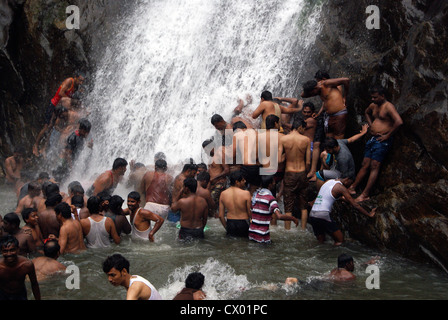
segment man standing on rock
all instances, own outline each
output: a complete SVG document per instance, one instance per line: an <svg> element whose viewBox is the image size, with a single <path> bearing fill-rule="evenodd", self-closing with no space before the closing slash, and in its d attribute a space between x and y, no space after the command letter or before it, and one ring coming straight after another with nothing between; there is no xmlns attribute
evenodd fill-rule
<svg viewBox="0 0 448 320"><path fill-rule="evenodd" d="M83 83L85 81L85 77L80 73L76 73L74 77L65 79L60 86L57 91L55 95L51 100L45 112L45 122L44 126L37 136L36 141L33 147L33 153L36 157L39 156L39 146L40 142L44 136L48 133L53 126L56 118L55 115L56 106L58 105L62 98L71 98Z"/></svg>
<svg viewBox="0 0 448 320"><path fill-rule="evenodd" d="M370 126L370 130L372 137L366 144L364 157L361 168L349 190L351 194L356 194L356 188L366 175L369 170L370 172L369 177L365 188L359 197L355 201L360 202L368 200L370 191L377 179L381 164L384 160L392 145L394 135L403 122L394 105L385 99L385 90L381 87L375 87L370 90L372 102L366 110L365 115L367 121Z"/></svg>
<svg viewBox="0 0 448 320"><path fill-rule="evenodd" d="M343 199L356 209L366 216L373 218L376 212L376 208L368 212L356 202L354 200L350 195L347 188L350 182L350 178L344 178L342 179L331 179L325 182L320 189L309 215L309 221L313 228L314 235L320 243L324 242L327 233L331 235L336 246L342 245L343 239L343 234L337 224L332 219L330 215L334 202L338 199L343 197Z"/></svg>

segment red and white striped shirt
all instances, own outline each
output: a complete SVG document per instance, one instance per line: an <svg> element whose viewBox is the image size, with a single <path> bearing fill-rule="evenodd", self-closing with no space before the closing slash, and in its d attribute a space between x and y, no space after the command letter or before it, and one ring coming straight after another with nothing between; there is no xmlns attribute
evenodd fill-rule
<svg viewBox="0 0 448 320"><path fill-rule="evenodd" d="M249 239L257 242L264 243L270 243L270 233L269 228L272 216L275 210L280 210L276 199L268 189L263 188L256 191L253 196L251 209L252 213L252 220L249 229Z"/></svg>

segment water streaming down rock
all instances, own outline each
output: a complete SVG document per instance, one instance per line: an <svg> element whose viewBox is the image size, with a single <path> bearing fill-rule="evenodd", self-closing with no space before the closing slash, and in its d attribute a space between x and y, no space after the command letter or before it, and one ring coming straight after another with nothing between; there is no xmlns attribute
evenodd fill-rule
<svg viewBox="0 0 448 320"><path fill-rule="evenodd" d="M177 1L143 1L133 13L121 23L115 39L106 49L92 80L93 88L89 94L87 103L92 109L94 147L87 170L89 174L109 168L114 158L119 156L150 164L156 151L165 151L169 163L178 163L190 157L200 162L202 154L201 142L215 133L210 123L211 116L216 112L228 119L240 96L244 98L248 92L254 96L254 108L258 104L260 93L266 89L277 95L292 95L299 80L298 75L302 60L319 29L317 19L319 8L310 8L305 21L299 21L304 15L304 1L290 0L279 0L261 4L257 1ZM87 172L84 164L80 163L77 172Z"/></svg>

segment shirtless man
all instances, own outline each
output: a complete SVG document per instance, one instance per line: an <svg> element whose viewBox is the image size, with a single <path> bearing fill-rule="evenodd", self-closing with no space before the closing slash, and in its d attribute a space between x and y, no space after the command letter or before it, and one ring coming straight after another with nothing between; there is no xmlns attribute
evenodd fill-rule
<svg viewBox="0 0 448 320"><path fill-rule="evenodd" d="M215 216L216 206L216 205L211 195L211 193L208 187L210 180L210 174L206 171L199 173L197 176L198 187L197 188L196 194L204 198L207 202L209 210L209 217L211 217Z"/></svg>
<svg viewBox="0 0 448 320"><path fill-rule="evenodd" d="M135 191L128 193L127 203L128 207L124 212L127 216L128 213L130 216L130 221L132 228L131 234L133 238L145 240L152 242L154 242L154 235L160 228L164 222L164 219L158 215L148 210L144 209L140 207L140 194ZM151 227L151 221L154 222L154 227Z"/></svg>
<svg viewBox="0 0 448 320"><path fill-rule="evenodd" d="M204 228L207 224L208 210L208 206L206 200L196 194L197 186L197 181L193 178L188 178L184 180L184 187L181 194L180 194L175 198L173 198L173 204L170 206L172 211L181 211L179 239L183 240L199 238L204 238ZM184 197L180 198L182 194Z"/></svg>
<svg viewBox="0 0 448 320"><path fill-rule="evenodd" d="M22 230L20 227L20 219L16 213L7 213L3 218L3 228L5 232L13 236L18 240L18 244L19 254L24 256L33 253L37 251L35 243L33 238L31 234L28 230Z"/></svg>
<svg viewBox="0 0 448 320"><path fill-rule="evenodd" d="M385 99L385 90L381 87L375 87L370 90L372 102L366 110L365 115L367 121L370 126L370 131L372 138L367 142L362 166L357 175L354 182L349 190L351 194L356 194L356 188L361 182L370 170L370 172L367 183L360 196L355 199L358 203L369 199L370 192L377 179L381 165L390 149L393 142L393 137L403 122L394 105Z"/></svg>
<svg viewBox="0 0 448 320"><path fill-rule="evenodd" d="M25 197L20 200L17 207L16 208L15 213L20 214L24 209L29 208L33 208L37 209L41 200L42 200L41 193L41 185L34 181L33 181L28 184L28 193Z"/></svg>
<svg viewBox="0 0 448 320"><path fill-rule="evenodd" d="M237 164L241 164L241 172L246 181L249 185L249 190L251 194L261 185L260 170L261 165L260 165L258 157L258 133L253 129L249 129L241 122L236 122L233 127L234 133L232 146L233 150L233 162Z"/></svg>
<svg viewBox="0 0 448 320"><path fill-rule="evenodd" d="M315 178L315 172L317 171L317 167L320 155L320 139L316 139L316 134L319 129L318 127L318 123L314 116L315 112L315 105L311 102L307 102L303 104L302 113L303 118L306 123L306 128L303 134L310 139L311 145L311 168L307 176L308 180L309 179Z"/></svg>
<svg viewBox="0 0 448 320"><path fill-rule="evenodd" d="M114 221L117 233L120 237L121 233L129 234L132 232L132 228L128 220L125 215L123 208L122 210L122 205L125 201L118 195L113 195L109 201L109 207L110 211L104 215L110 218Z"/></svg>
<svg viewBox="0 0 448 320"><path fill-rule="evenodd" d="M55 239L57 239L60 246L60 254L69 253L78 253L86 249L84 242L83 232L80 221L72 218L72 214L71 207L67 203L63 202L59 204L54 208L57 219L60 225L59 237Z"/></svg>
<svg viewBox="0 0 448 320"><path fill-rule="evenodd" d="M31 260L18 255L19 247L18 240L14 237L9 235L1 239L0 247L2 256L0 260L0 300L27 300L27 291L25 281L26 275L29 278L31 285L32 292L36 301L41 299L39 285L36 276L34 265Z"/></svg>
<svg viewBox="0 0 448 320"><path fill-rule="evenodd" d="M214 145L211 149L210 148L213 144L212 140L207 140L202 143L203 151L210 149L209 154L210 158L208 165L208 171L210 178L209 188L214 205L214 212L213 216L217 217L218 215L217 209L218 209L219 198L222 192L226 188L227 184L227 177L230 172L230 166L231 160L226 156L228 152L228 148L224 145L225 146L218 146ZM225 142L229 143L230 139ZM213 210L210 207L209 210Z"/></svg>
<svg viewBox="0 0 448 320"><path fill-rule="evenodd" d="M108 280L113 286L123 286L127 291L127 295L126 300L162 300L162 298L154 286L146 279L140 276L130 274L130 262L120 254L115 254L108 257L103 263L103 271L107 274Z"/></svg>
<svg viewBox="0 0 448 320"><path fill-rule="evenodd" d="M58 273L64 273L67 267L61 263L57 260L60 254L60 247L56 239L48 239L44 245L44 256L40 256L33 259L32 261L35 267L36 274L38 283L47 279L51 276Z"/></svg>
<svg viewBox="0 0 448 320"><path fill-rule="evenodd" d="M112 170L108 170L103 173L97 177L93 184L87 192L87 195L91 195L96 196L101 192L105 191L112 195L113 191L114 191L118 184L122 179L127 169L128 162L122 158L116 158L113 163Z"/></svg>
<svg viewBox="0 0 448 320"><path fill-rule="evenodd" d="M24 164L24 160L25 152L22 147L17 147L14 151L13 156L7 158L4 164L5 168L6 180L8 184L14 187L14 191L18 194L21 186L21 172L23 168Z"/></svg>
<svg viewBox="0 0 448 320"><path fill-rule="evenodd" d="M273 101L278 103L278 104L288 108L292 108L296 109L303 110L303 100L300 100L296 98L276 97L274 97ZM291 130L292 125L291 121L293 117L294 116L298 114L296 113L282 113L280 120L283 128L283 132L284 134L288 134ZM283 103L288 103L289 105L287 106Z"/></svg>
<svg viewBox="0 0 448 320"><path fill-rule="evenodd" d="M50 194L47 198L45 202L46 208L42 212L38 212L38 221L40 229L41 230L43 239L47 239L50 235L54 235L55 238L59 237L60 226L59 222L56 217L55 208L58 204L62 202L62 196L58 193L53 193L55 194Z"/></svg>
<svg viewBox="0 0 448 320"><path fill-rule="evenodd" d="M176 176L174 180L172 191L172 196L171 200L178 198L181 194L184 186L183 183L186 178L192 178L196 175L197 169L196 165L188 163L184 165L184 166L181 173ZM178 222L180 219L180 212L173 212L171 208L170 209L167 219L171 222Z"/></svg>
<svg viewBox="0 0 448 320"><path fill-rule="evenodd" d="M37 158L39 155L39 145L43 137L47 134L54 124L55 120L55 109L63 97L71 98L83 83L85 81L85 77L80 73L76 73L74 78L68 78L64 80L58 89L55 95L51 100L50 103L45 112L45 122L44 126L37 136L35 143L33 147L33 153Z"/></svg>
<svg viewBox="0 0 448 320"><path fill-rule="evenodd" d="M291 114L295 113L300 112L300 108L288 108L273 102L272 92L267 91L263 91L261 95L261 101L259 105L252 115L252 119L257 119L261 114L262 118L261 125L261 129L266 129L265 121L267 116L271 114L275 114L277 116L281 119L281 114ZM280 132L283 132L282 123L280 123Z"/></svg>
<svg viewBox="0 0 448 320"><path fill-rule="evenodd" d="M295 205L295 200L298 199L298 206L301 211L301 226L302 230L306 230L307 216L308 214L306 206L306 190L308 186L307 174L310 169L311 161L311 143L309 138L303 135L306 125L304 121L295 120L293 124L291 133L282 137L280 141L279 152L279 161L283 160L283 150L286 164L285 169L285 174L283 180L283 192L285 211L286 215L291 216ZM290 221L285 221L285 229L290 230Z"/></svg>
<svg viewBox="0 0 448 320"><path fill-rule="evenodd" d="M160 159L155 162L155 170L146 172L142 179L140 188L145 196L145 204L144 208L160 216L164 219L167 218L171 201L171 191L173 187L174 180L172 176L167 173L167 161Z"/></svg>
<svg viewBox="0 0 448 320"><path fill-rule="evenodd" d="M43 246L43 238L38 224L38 220L37 209L33 208L29 208L25 209L21 212L22 218L25 223L25 224L22 228L22 230L26 232L30 232L32 236L36 250L40 252L42 250Z"/></svg>
<svg viewBox="0 0 448 320"><path fill-rule="evenodd" d="M251 216L251 196L249 191L245 190L246 181L240 172L237 171L230 174L230 186L227 190L223 191L219 200L219 218L222 224L227 231L227 235L237 237L248 237L249 223Z"/></svg>
<svg viewBox="0 0 448 320"><path fill-rule="evenodd" d="M344 139L347 119L346 99L348 94L350 79L344 78L326 79L324 78L318 81L314 80L307 81L303 86L303 91L301 95L302 98L307 98L315 96L319 96L323 102L322 110L325 112L324 117L324 125L326 129L326 137L333 137L336 139ZM341 92L340 86L343 86L344 90Z"/></svg>
<svg viewBox="0 0 448 320"><path fill-rule="evenodd" d="M284 170L284 166L282 163L278 163L278 155L280 143L280 140L285 134L278 132L279 128L280 119L275 115L269 115L266 119L266 132L259 132L257 136L258 138L258 145L259 151L258 153L259 161L265 171L264 174L269 174L276 175L281 179ZM271 140L272 137L276 140ZM273 155L270 153L274 151Z"/></svg>
<svg viewBox="0 0 448 320"><path fill-rule="evenodd" d="M135 160L131 160L129 164L130 168L130 173L126 183L126 188L129 189L135 190L139 192L144 199L145 197L145 190L142 185L143 178L148 171L148 169L143 163L139 162L135 162Z"/></svg>
<svg viewBox="0 0 448 320"><path fill-rule="evenodd" d="M354 270L354 263L353 259L350 255L346 254L342 254L338 256L338 267L332 270L328 276L327 276L330 280L337 281L344 281L353 280L357 277L352 273Z"/></svg>

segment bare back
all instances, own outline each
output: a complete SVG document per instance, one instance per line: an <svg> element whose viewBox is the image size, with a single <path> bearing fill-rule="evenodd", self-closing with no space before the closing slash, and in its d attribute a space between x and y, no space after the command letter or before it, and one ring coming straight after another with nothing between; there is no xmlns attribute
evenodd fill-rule
<svg viewBox="0 0 448 320"><path fill-rule="evenodd" d="M310 163L310 156L311 152L310 139L294 130L290 134L286 135L281 138L281 150L285 151L286 160L285 171L290 172L302 172L306 170Z"/></svg>
<svg viewBox="0 0 448 320"><path fill-rule="evenodd" d="M86 249L83 238L83 234L81 225L79 221L71 219L66 219L61 227L60 234L60 239L61 251L63 245L66 244L63 253L76 253ZM63 244L61 239L65 240L64 244Z"/></svg>
<svg viewBox="0 0 448 320"><path fill-rule="evenodd" d="M231 187L221 193L220 200L224 207L227 211L227 219L233 219L240 220L249 219L251 215L250 206L251 208L251 199L250 192L234 186Z"/></svg>
<svg viewBox="0 0 448 320"><path fill-rule="evenodd" d="M179 199L178 203L181 213L181 217L180 221L181 227L192 229L196 229L205 227L207 221L208 211L208 207L207 203L205 199L195 194L194 194L180 200Z"/></svg>

